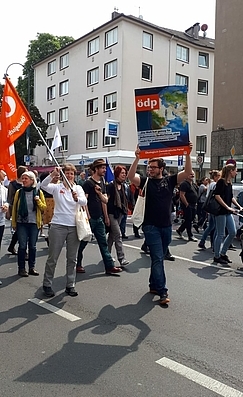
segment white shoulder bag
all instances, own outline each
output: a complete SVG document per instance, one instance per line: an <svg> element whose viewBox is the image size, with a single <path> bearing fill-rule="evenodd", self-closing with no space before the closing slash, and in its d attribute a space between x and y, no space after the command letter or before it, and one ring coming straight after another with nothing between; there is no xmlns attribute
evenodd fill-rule
<svg viewBox="0 0 243 397"><path fill-rule="evenodd" d="M139 194L134 208L133 213L131 217L132 222L136 227L140 227L144 220L145 209L146 197L146 191L148 180L150 178L147 178L143 188L140 196Z"/></svg>
<svg viewBox="0 0 243 397"><path fill-rule="evenodd" d="M80 206L78 206L76 213L76 223L77 233L79 241L83 240L86 241L91 241L92 235L92 233L87 213L84 207Z"/></svg>

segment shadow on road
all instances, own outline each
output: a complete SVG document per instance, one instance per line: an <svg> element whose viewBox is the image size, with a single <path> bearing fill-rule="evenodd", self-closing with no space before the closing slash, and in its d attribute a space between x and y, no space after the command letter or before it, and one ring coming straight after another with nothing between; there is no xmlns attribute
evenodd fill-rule
<svg viewBox="0 0 243 397"><path fill-rule="evenodd" d="M61 350L48 358L17 379L18 382L29 382L59 384L92 384L104 373L120 360L131 353L137 350L139 346L145 339L151 331L149 327L140 319L144 316L154 307L153 297L149 294L145 294L137 304L131 304L116 308L111 305L108 305L101 309L96 319L75 328L69 332L67 343L63 345ZM137 336L131 345L120 345L112 343L113 340L117 340L117 336L113 339L113 335L109 335L118 327L126 326L131 325L139 331ZM82 338L82 332L89 330L96 335L100 335L99 339L100 343L89 343L79 342ZM110 341L107 345L107 334ZM134 334L129 332L129 338Z"/></svg>

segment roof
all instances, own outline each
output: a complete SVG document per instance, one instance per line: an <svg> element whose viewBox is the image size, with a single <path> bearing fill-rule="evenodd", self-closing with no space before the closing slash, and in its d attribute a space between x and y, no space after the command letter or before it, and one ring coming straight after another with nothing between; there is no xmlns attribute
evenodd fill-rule
<svg viewBox="0 0 243 397"><path fill-rule="evenodd" d="M147 27L158 31L163 34L169 35L191 44L197 46L214 50L215 45L214 44L214 39L200 36L196 39L183 32L162 27L151 23L141 18L135 17L131 15L126 15L122 13L116 13L116 17L103 24L89 32L65 46L49 55L44 58L33 65L34 67L40 64L44 61L49 58L53 58L57 54L69 48L74 46L80 42L86 39L90 36L92 36L97 32L112 24L120 19L124 19L129 21L134 22Z"/></svg>

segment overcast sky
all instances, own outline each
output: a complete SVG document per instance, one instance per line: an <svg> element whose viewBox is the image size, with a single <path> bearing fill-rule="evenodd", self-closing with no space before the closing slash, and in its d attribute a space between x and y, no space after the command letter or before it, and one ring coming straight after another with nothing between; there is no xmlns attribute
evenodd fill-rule
<svg viewBox="0 0 243 397"><path fill-rule="evenodd" d="M24 64L30 40L35 40L37 33L48 33L59 36L71 36L76 39L89 32L111 19L111 14L116 6L121 14L137 16L142 15L144 20L160 26L177 30L184 31L197 22L208 25L207 37L215 38L215 0L156 0L150 3L146 0L107 0L103 1L97 0L93 0L89 2L73 0L41 0L39 3L28 0L9 0L5 5L1 13L0 34L0 63L1 83L4 82L2 78L8 66L12 63L16 62ZM8 69L8 73L13 83L16 84L18 76L22 75L22 70L21 66L13 65Z"/></svg>

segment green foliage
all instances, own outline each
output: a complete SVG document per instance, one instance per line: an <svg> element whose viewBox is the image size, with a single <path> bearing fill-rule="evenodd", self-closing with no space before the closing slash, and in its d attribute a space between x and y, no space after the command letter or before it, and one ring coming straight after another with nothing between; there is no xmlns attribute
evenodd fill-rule
<svg viewBox="0 0 243 397"><path fill-rule="evenodd" d="M34 70L32 66L46 57L59 50L75 40L71 37L67 36L56 36L46 33L37 33L37 38L30 41L26 58L27 59L24 65L23 74L24 77L19 77L17 87L16 87L19 94L28 109L27 105L29 102L29 111L32 118L35 123L41 130L43 136L45 139L48 126L42 117L38 109L34 105ZM27 154L26 143L26 133L17 140L15 145L17 165L23 164L23 156ZM32 125L30 127L30 152L37 146L43 145L38 133ZM1 93L1 86L0 91Z"/></svg>
<svg viewBox="0 0 243 397"><path fill-rule="evenodd" d="M27 132L21 136L15 143L15 149L17 166L20 165L24 164L23 160L25 155L27 154L26 143L26 136ZM42 136L46 139L46 135L48 127L44 120L41 116L39 111L37 107L32 104L30 106L29 112L35 124L40 128ZM29 132L30 140L29 138L30 153L32 153L33 149L37 146L43 145L42 141L35 127L31 124L29 127Z"/></svg>
<svg viewBox="0 0 243 397"><path fill-rule="evenodd" d="M22 98L24 98L27 103L28 101L28 77L30 81L30 88L29 93L30 99L30 103L33 103L34 93L34 74L33 65L38 62L42 60L53 53L69 44L74 41L74 38L67 36L54 36L48 33L37 33L37 37L35 40L31 40L29 45L23 72L24 78L20 77L18 81L17 89Z"/></svg>

